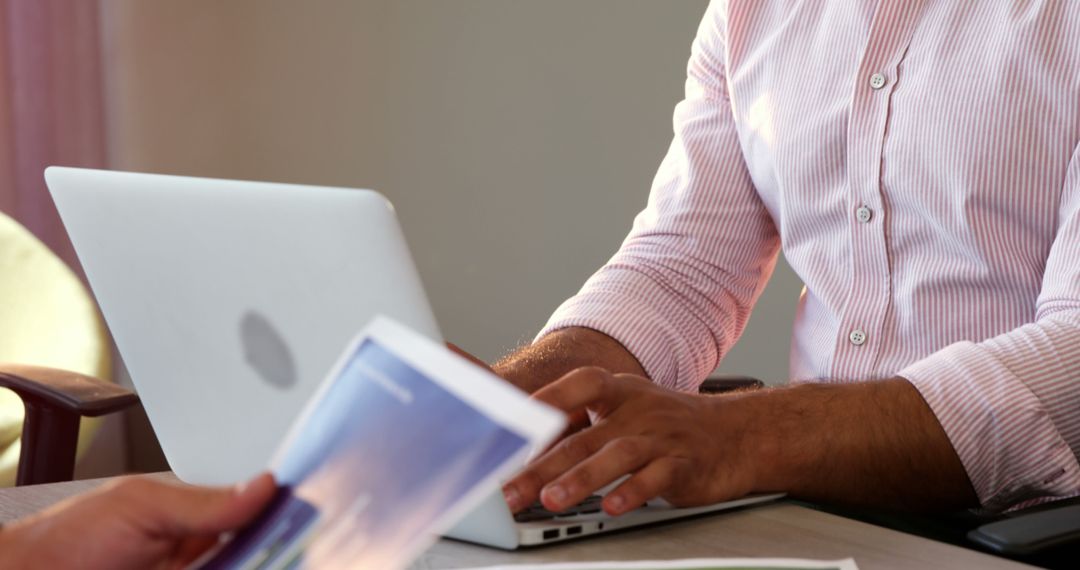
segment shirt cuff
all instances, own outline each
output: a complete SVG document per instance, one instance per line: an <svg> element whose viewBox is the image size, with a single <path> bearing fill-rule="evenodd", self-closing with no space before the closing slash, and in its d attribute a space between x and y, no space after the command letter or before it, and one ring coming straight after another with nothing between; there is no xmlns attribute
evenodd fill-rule
<svg viewBox="0 0 1080 570"><path fill-rule="evenodd" d="M903 369L898 375L909 381L920 393L938 419L965 469L983 508L990 511L1000 511L1029 499L1051 496L1061 497L1074 494L1080 486L1080 467L1075 456L1056 428L1038 397L1017 377L985 348L970 342L959 342Z"/></svg>
<svg viewBox="0 0 1080 570"><path fill-rule="evenodd" d="M637 359L653 382L664 387L685 391L696 391L697 387L688 380L688 374L681 374L679 364L687 355L671 339L676 338L672 325L662 318L657 310L634 296L623 293L610 291L592 291L581 293L567 300L553 314L536 339L563 328L582 327L593 329L609 336L617 341Z"/></svg>

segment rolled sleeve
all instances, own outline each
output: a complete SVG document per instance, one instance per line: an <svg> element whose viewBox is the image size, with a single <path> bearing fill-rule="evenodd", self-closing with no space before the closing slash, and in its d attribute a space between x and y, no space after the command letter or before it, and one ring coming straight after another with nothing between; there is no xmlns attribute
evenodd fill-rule
<svg viewBox="0 0 1080 570"><path fill-rule="evenodd" d="M687 326L680 327L677 323L691 317L686 315L682 303L664 294L649 295L656 290L655 282L629 271L609 268L589 281L580 293L563 303L551 317L537 338L559 329L570 327L584 327L599 331L613 338L637 358L650 378L659 385L682 391L695 391L698 385L691 379L697 376L695 370L708 367L716 358L714 351L710 350L711 343L692 343L687 340Z"/></svg>
<svg viewBox="0 0 1080 570"><path fill-rule="evenodd" d="M914 385L937 417L964 467L983 508L992 511L1000 511L1032 499L1073 496L1080 490L1080 465L1054 421L1045 401L1029 388L1030 374L1023 379L997 354L996 347L963 341L950 346L902 370L899 375ZM1040 366L1029 369L1037 374Z"/></svg>
<svg viewBox="0 0 1080 570"><path fill-rule="evenodd" d="M638 359L655 383L686 391L695 390L742 333L755 303L773 269L781 243L773 220L754 187L744 159L726 87L724 60L724 15L722 3L713 2L707 10L694 43L688 69L685 98L674 109L674 139L654 179L647 206L635 219L633 228L614 257L588 281L578 295L565 302L550 319L540 336L560 328L579 326L595 329L616 339Z"/></svg>

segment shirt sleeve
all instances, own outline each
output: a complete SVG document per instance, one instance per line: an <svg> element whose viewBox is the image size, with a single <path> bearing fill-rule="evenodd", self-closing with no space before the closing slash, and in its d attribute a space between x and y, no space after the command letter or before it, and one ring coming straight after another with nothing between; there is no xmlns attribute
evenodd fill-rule
<svg viewBox="0 0 1080 570"><path fill-rule="evenodd" d="M938 418L964 466L983 507L989 510L1003 510L1029 500L1072 496L1080 493L1080 465L1077 460L1080 449L1080 146L1071 159L1062 194L1058 228L1047 261L1034 322L981 343L962 342L949 346L899 373L917 388Z"/></svg>
<svg viewBox="0 0 1080 570"><path fill-rule="evenodd" d="M774 223L753 185L741 151L725 77L724 7L715 1L708 8L692 48L684 99L674 111L674 138L654 180L647 206L636 218L631 231L614 257L587 281L579 293L560 306L537 337L571 325L592 328L613 337L635 355L654 382L672 388L694 391L743 332L752 308L773 270L780 243Z"/></svg>

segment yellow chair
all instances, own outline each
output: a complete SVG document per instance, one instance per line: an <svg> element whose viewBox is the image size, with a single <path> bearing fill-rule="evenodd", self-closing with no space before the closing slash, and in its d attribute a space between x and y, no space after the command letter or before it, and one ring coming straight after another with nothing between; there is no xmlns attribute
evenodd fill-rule
<svg viewBox="0 0 1080 570"><path fill-rule="evenodd" d="M108 413L135 401L134 396L118 387L94 379L110 379L112 371L108 336L93 301L76 275L38 239L11 218L0 213L0 364L0 385L15 388L19 393L0 387L0 486L12 486L19 477L19 484L46 482L40 476L27 478L19 466L21 458L28 463L36 453L39 458L66 452L64 438L72 440L80 433L74 456L82 456L101 422L86 416ZM27 437L33 437L39 446L47 443L50 448L33 450L23 459L22 444ZM61 479L68 468L60 464ZM59 461L75 464L75 457ZM35 431L36 436L27 436L27 431Z"/></svg>

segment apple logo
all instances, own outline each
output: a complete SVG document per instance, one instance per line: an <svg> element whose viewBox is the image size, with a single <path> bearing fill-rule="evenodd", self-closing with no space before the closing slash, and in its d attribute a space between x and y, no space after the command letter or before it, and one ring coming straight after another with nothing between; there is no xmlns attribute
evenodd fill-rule
<svg viewBox="0 0 1080 570"><path fill-rule="evenodd" d="M243 314L240 321L239 330L245 360L264 382L275 388L283 390L289 389L297 383L298 377L295 361L283 337L265 316L256 311L250 310Z"/></svg>

